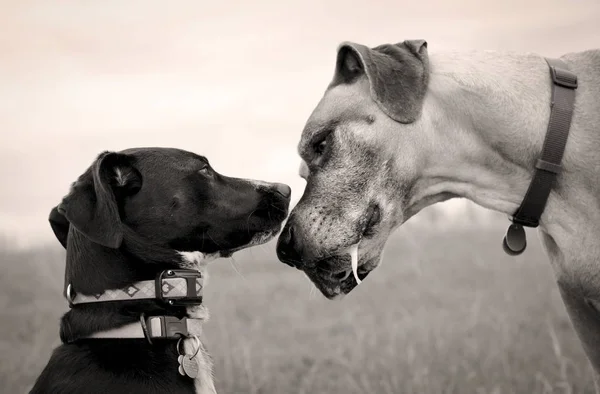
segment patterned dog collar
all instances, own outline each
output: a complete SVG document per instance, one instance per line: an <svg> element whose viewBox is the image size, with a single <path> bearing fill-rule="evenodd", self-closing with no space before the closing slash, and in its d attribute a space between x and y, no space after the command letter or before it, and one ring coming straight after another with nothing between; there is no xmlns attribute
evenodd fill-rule
<svg viewBox="0 0 600 394"><path fill-rule="evenodd" d="M139 281L120 289L111 289L99 294L84 294L78 293L74 290L72 285L68 284L66 291L66 297L69 302L69 306L88 303L153 299L159 299L171 306L180 305L197 305L202 304L203 277L201 272L194 270L165 270L158 274L155 280Z"/></svg>

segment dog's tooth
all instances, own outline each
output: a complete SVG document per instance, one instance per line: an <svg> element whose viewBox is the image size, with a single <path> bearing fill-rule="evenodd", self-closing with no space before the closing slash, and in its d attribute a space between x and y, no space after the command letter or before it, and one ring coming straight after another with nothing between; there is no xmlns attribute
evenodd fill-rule
<svg viewBox="0 0 600 394"><path fill-rule="evenodd" d="M348 270L345 272L345 276L341 279L343 281L347 279L350 275L352 272L352 270Z"/></svg>
<svg viewBox="0 0 600 394"><path fill-rule="evenodd" d="M359 243L356 243L356 244L350 247L349 250L351 258L351 263L352 271L356 280L357 284L361 284L361 280L359 279L357 271L358 271L358 249Z"/></svg>

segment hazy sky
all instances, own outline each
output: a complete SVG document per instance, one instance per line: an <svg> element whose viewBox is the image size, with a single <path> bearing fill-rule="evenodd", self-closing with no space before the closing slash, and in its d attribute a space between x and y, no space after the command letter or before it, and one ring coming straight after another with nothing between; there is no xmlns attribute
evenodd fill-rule
<svg viewBox="0 0 600 394"><path fill-rule="evenodd" d="M48 212L67 192L70 184L83 172L100 151L140 146L174 146L206 155L218 171L228 175L286 182L292 186L295 200L300 197L305 183L297 176L296 144L304 123L332 77L336 46L342 41L356 41L370 46L412 38L426 38L431 52L441 49L499 49L536 52L549 56L600 46L600 0L441 0L352 2L335 0L273 1L223 1L87 0L69 1L47 0L0 0L0 232L24 245L53 238L47 219Z"/></svg>

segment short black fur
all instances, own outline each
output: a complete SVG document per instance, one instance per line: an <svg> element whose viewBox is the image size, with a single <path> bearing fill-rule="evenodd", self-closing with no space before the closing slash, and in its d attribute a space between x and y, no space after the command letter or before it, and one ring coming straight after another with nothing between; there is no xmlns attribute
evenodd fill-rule
<svg viewBox="0 0 600 394"><path fill-rule="evenodd" d="M94 294L110 289L121 288L137 281L154 279L162 270L181 268L182 258L178 252L187 251L228 254L247 246L256 235L264 234L275 236L287 214L290 194L280 192L289 188L283 185L256 184L242 179L226 177L207 167L207 159L182 150L162 148L138 148L117 153L109 152L102 153L88 170L73 184L70 192L57 207L52 209L49 218L54 234L66 250L65 286L70 283L77 293ZM178 374L177 354L174 340L154 340L152 346L144 339L86 339L90 334L139 321L140 316L170 315L180 318L187 315L185 307L173 307L154 300L139 300L74 305L61 319L60 330L61 345L54 352L30 393L34 394L109 393L194 393L194 381Z"/></svg>

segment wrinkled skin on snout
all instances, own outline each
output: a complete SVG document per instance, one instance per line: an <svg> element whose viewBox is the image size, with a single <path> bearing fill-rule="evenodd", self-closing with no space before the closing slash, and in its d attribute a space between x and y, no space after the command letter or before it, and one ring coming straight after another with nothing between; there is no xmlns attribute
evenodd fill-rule
<svg viewBox="0 0 600 394"><path fill-rule="evenodd" d="M372 86L359 56L340 50L334 80L306 123L298 147L302 162L300 174L307 182L304 193L292 213L278 240L277 255L282 262L302 270L326 297L332 299L347 294L358 285L352 272L349 248L358 243L358 276L361 281L380 263L386 241L393 230L410 217L411 211L407 205L411 191L411 180L416 179L419 165L417 152L428 142L424 135L414 132L418 125L398 122L387 115L371 95ZM413 56L408 50L402 56Z"/></svg>
<svg viewBox="0 0 600 394"><path fill-rule="evenodd" d="M328 91L327 98L320 104L312 115L304 132L300 144L304 162L302 172L307 182L304 193L292 212L278 242L277 253L281 260L304 271L322 293L330 299L348 293L358 284L351 273L349 247L358 243L358 276L362 280L380 263L384 246L390 233L403 219L401 203L405 192L400 174L404 172L410 173L411 168L399 168L394 156L394 147L400 141L390 141L381 130L389 121L378 112L376 107L366 108L360 97L344 86ZM344 109L353 112L352 118L337 122L335 128L327 131L327 135L313 140L313 128L319 128L323 121L337 113L336 119L343 119ZM381 150L382 145L388 147L386 151ZM405 149L407 155L410 151L410 146Z"/></svg>

